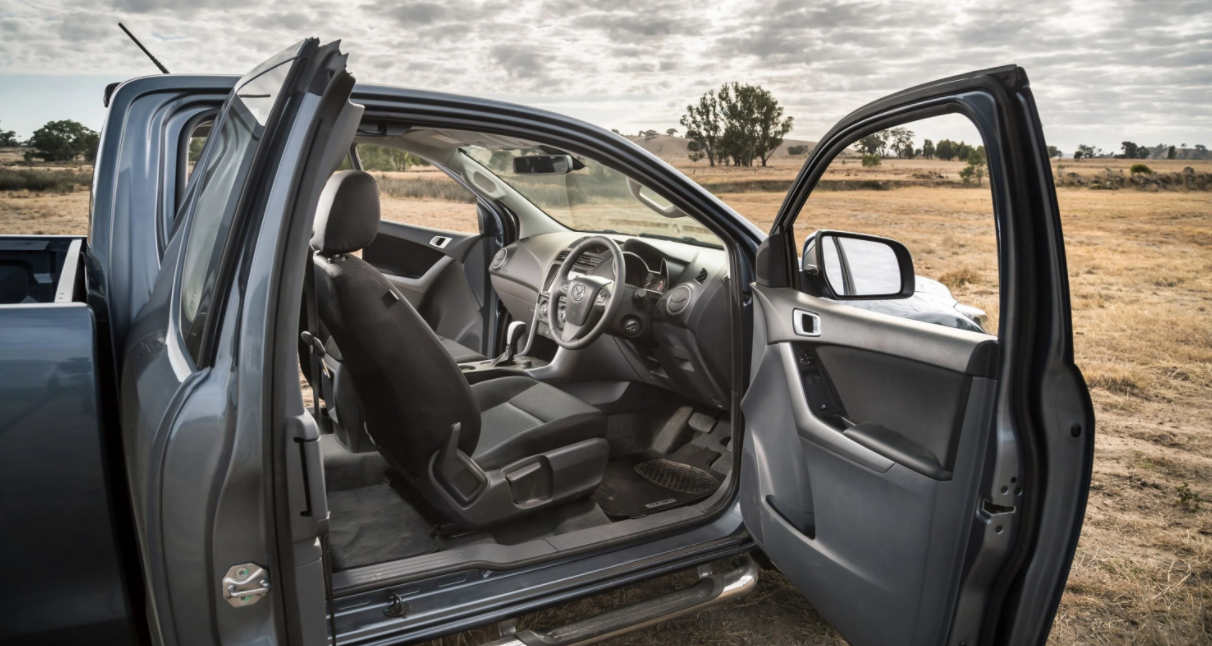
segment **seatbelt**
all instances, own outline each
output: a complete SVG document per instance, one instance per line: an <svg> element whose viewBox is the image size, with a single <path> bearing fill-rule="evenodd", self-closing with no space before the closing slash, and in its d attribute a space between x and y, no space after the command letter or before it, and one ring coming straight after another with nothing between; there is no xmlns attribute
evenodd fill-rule
<svg viewBox="0 0 1212 646"><path fill-rule="evenodd" d="M320 403L323 393L322 368L322 353L318 350L323 347L318 335L320 329L318 317L316 294L315 269L314 259L310 249L304 279L304 302L306 310L306 325L302 340L308 347L309 352L308 371L308 379L311 384L313 395L314 417L320 424Z"/></svg>

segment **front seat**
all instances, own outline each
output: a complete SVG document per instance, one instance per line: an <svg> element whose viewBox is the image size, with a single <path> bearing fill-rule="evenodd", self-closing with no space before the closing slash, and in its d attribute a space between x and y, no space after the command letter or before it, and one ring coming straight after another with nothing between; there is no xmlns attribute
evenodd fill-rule
<svg viewBox="0 0 1212 646"><path fill-rule="evenodd" d="M381 454L440 511L457 524L469 528L481 528L590 493L600 483L609 454L603 414L595 408L551 386L522 375L470 384L430 327L379 271L352 254L370 242L377 233L380 218L377 186L372 176L362 171L342 171L331 177L320 199L311 245L314 255L318 315L340 349L344 367L361 400L366 429Z"/></svg>

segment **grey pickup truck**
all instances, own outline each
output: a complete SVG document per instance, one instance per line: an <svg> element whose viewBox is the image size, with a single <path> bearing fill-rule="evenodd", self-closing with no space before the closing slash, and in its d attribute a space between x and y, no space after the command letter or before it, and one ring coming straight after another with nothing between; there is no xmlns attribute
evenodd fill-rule
<svg viewBox="0 0 1212 646"><path fill-rule="evenodd" d="M241 76L163 75L112 85L92 189L89 236L0 236L0 568L6 583L0 614L2 644L403 644L499 623L499 645L589 644L736 597L753 589L762 568L778 568L851 644L1044 644L1080 533L1091 473L1094 421L1085 381L1073 363L1069 295L1060 220L1040 122L1024 70L1010 65L911 88L860 108L824 135L794 182L771 231L764 234L686 176L617 135L561 115L477 98L355 83L336 44L307 39ZM792 227L829 162L855 141L879 130L942 114L962 115L978 129L987 153L1001 275L998 329L936 324L860 305L914 297L913 257L902 243L860 233L822 229L798 249ZM384 216L379 177L361 170L368 145L419 155L473 196L480 231L466 233L402 224ZM561 626L516 630L513 617L671 572L698 569L698 583L661 597Z"/></svg>

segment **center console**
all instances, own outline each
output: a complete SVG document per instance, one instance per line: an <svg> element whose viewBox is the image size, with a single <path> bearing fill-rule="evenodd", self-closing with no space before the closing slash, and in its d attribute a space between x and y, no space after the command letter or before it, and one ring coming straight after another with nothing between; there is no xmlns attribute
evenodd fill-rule
<svg viewBox="0 0 1212 646"><path fill-rule="evenodd" d="M496 359L474 362L459 363L459 367L470 385L492 379L509 376L527 376L527 371L547 366L549 362L536 358L521 356L516 356L508 363L504 362L498 363Z"/></svg>

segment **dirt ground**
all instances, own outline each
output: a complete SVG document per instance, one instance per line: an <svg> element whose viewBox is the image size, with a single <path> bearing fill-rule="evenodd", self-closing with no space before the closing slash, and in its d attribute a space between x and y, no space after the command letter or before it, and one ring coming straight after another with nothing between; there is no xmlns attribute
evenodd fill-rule
<svg viewBox="0 0 1212 646"><path fill-rule="evenodd" d="M1212 193L1117 191L1063 188L1058 193L1066 239L1078 363L1091 386L1097 416L1096 455L1091 495L1079 548L1050 640L1054 644L1212 644L1212 379ZM884 191L834 191L815 194L802 221L806 229L826 226L889 235L907 243L925 276L966 268L970 279L952 289L959 300L985 309L996 319L996 266L992 266L987 191L951 188L910 187ZM842 641L778 573L764 570L757 592L743 600L612 641L616 644L834 644ZM0 194L0 233L87 233L88 194L79 191L65 195ZM523 617L522 626L549 626L607 607L614 607L689 582L684 576L663 579ZM433 226L474 227L474 206L464 203L387 200L384 216ZM761 228L768 228L782 200L782 192L727 193L720 197ZM797 167L785 165L763 170L686 168L700 182L791 179ZM848 165L838 172L879 173L895 178L923 171L914 161L868 169ZM443 639L444 644L475 644L496 633L492 628ZM1194 166L1198 172L1212 171L1212 162L1147 162L1157 170ZM1123 160L1061 162L1100 172ZM960 168L936 163L929 169L950 175Z"/></svg>

